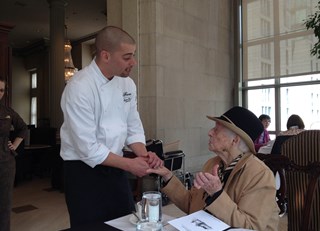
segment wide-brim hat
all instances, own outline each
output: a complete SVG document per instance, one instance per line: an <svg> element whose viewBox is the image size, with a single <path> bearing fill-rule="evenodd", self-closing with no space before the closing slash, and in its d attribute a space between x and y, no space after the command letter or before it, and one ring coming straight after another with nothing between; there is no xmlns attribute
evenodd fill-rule
<svg viewBox="0 0 320 231"><path fill-rule="evenodd" d="M254 145L254 142L262 132L263 132L264 128L260 120L256 116L256 115L249 110L243 107L235 106L229 110L219 117L208 116L206 117L210 119L220 123L224 126L231 130L241 137L245 142L249 148L252 153L256 153Z"/></svg>

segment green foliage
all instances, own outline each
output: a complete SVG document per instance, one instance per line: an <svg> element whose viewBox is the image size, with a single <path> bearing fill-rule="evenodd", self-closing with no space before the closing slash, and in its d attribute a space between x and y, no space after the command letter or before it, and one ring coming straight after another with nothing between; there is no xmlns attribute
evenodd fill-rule
<svg viewBox="0 0 320 231"><path fill-rule="evenodd" d="M313 15L309 15L307 20L304 23L307 29L313 29L315 37L319 40L315 43L313 47L310 51L311 55L316 56L319 60L320 58L320 1L318 1L317 9L315 13Z"/></svg>

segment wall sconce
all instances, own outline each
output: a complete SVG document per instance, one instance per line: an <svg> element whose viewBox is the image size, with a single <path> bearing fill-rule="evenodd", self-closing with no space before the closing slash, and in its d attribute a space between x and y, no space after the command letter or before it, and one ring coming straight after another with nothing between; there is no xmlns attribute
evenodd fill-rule
<svg viewBox="0 0 320 231"><path fill-rule="evenodd" d="M64 73L65 83L66 83L69 81L77 70L74 65L73 62L71 52L72 47L70 42L67 38L65 41L64 48L64 53L65 75ZM67 26L65 24L66 35L66 39L67 37Z"/></svg>

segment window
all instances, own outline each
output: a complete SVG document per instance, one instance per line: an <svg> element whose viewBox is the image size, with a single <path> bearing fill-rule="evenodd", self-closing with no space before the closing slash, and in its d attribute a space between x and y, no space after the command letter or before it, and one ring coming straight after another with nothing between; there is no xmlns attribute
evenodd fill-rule
<svg viewBox="0 0 320 231"><path fill-rule="evenodd" d="M32 97L31 100L31 124L36 126L37 124L37 97Z"/></svg>
<svg viewBox="0 0 320 231"><path fill-rule="evenodd" d="M30 73L31 77L31 104L30 113L31 111L30 120L30 124L37 126L37 73L35 71L31 71Z"/></svg>
<svg viewBox="0 0 320 231"><path fill-rule="evenodd" d="M242 62L240 65L243 71L239 77L240 81L240 88L241 102L251 110L258 116L261 114L268 114L271 118L272 122L269 127L270 133L275 135L282 130L286 130L286 126L287 118L292 114L297 114L302 117L307 129L313 128L320 123L319 112L320 103L319 98L320 90L320 73L319 66L320 60L310 55L310 49L317 40L314 36L312 31L307 31L304 24L304 20L315 11L318 0L241 0L240 15L239 22L243 23L239 27L241 31L240 45L242 53Z"/></svg>

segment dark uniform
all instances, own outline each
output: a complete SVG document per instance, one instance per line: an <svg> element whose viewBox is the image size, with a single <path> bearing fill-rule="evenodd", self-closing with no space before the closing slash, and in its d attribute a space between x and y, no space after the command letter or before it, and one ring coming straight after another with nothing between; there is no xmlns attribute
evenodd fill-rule
<svg viewBox="0 0 320 231"><path fill-rule="evenodd" d="M19 137L24 138L27 132L27 126L21 117L12 109L1 104L0 105L0 231L10 231L10 218L11 210L12 194L15 175L15 158L9 149L8 144L9 139L11 130L14 130L16 136Z"/></svg>

